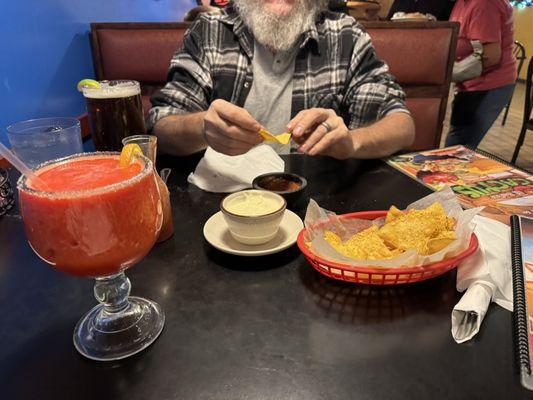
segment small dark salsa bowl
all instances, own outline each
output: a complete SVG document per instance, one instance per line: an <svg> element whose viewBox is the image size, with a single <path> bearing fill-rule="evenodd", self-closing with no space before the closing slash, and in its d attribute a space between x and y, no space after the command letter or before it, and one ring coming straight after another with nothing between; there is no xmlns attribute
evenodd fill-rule
<svg viewBox="0 0 533 400"><path fill-rule="evenodd" d="M258 176L253 180L252 185L254 189L263 190L267 190L278 194L285 198L288 208L292 210L299 210L307 205L307 180L299 175L288 173L283 173L269 173Z"/></svg>

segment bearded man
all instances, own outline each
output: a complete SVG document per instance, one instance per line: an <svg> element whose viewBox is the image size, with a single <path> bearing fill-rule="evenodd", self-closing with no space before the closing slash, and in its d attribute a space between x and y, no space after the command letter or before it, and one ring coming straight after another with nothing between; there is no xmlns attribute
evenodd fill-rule
<svg viewBox="0 0 533 400"><path fill-rule="evenodd" d="M166 86L152 97L153 106L148 116L148 128L158 137L161 149L169 154L182 155L191 154L211 146L214 150L229 155L243 154L264 140L257 132L263 127L275 134L290 131L293 141L287 145L271 144L281 154L294 150L311 155L324 155L341 159L354 158L375 158L389 155L411 145L414 139L414 123L404 104L404 93L389 74L386 64L377 59L368 34L351 16L327 11L327 0L234 0L222 12L202 15L186 33L182 46L172 59Z"/></svg>

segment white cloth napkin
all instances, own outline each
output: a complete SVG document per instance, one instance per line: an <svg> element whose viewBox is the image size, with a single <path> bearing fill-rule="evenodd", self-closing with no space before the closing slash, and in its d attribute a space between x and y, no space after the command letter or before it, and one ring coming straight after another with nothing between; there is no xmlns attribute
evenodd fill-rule
<svg viewBox="0 0 533 400"><path fill-rule="evenodd" d="M482 322L491 300L509 311L513 311L513 299L511 261L510 227L500 222L477 215L473 221L476 225L474 231L479 240L479 249L458 267L457 278L457 290L461 292L466 290L465 294L453 309L451 317L452 326L451 331L453 337L458 344L469 340L478 333Z"/></svg>
<svg viewBox="0 0 533 400"><path fill-rule="evenodd" d="M267 145L262 144L253 148L245 154L237 156L228 156L217 152L209 147L193 173L188 176L188 182L193 184L205 191L217 193L229 193L252 187L252 180L261 174L284 171L285 163L273 149Z"/></svg>

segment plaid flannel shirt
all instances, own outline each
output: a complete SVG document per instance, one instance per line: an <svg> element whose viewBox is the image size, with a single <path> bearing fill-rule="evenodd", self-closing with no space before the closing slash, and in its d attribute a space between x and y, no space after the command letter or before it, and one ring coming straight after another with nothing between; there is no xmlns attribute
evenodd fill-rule
<svg viewBox="0 0 533 400"><path fill-rule="evenodd" d="M388 72L388 66L377 58L369 36L353 18L344 14L329 12L321 13L314 26L304 33L296 58L294 71L291 116L295 116L301 110L317 107L334 109L344 120L349 130L368 125L393 111L407 111L404 102L404 92ZM168 83L151 98L153 106L149 113L147 125L150 130L159 119L175 114L184 114L205 111L214 99L224 99L242 108L253 83L252 63L254 50L252 34L244 24L234 6L230 5L220 12L203 14L193 24L184 36L183 44L172 58L168 78Z"/></svg>

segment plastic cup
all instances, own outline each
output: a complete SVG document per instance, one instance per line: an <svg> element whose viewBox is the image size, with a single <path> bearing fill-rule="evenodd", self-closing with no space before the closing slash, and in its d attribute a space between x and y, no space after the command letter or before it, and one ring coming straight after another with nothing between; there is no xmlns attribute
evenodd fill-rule
<svg viewBox="0 0 533 400"><path fill-rule="evenodd" d="M51 160L83 152L80 122L74 118L43 118L24 121L13 124L7 127L7 136L13 151L23 162L31 168L33 168L42 163Z"/></svg>

